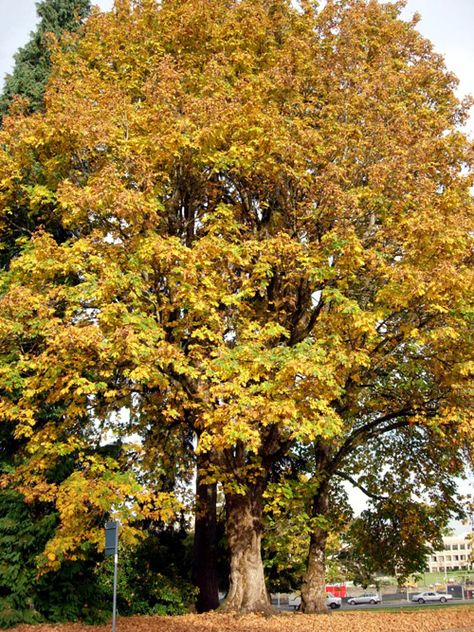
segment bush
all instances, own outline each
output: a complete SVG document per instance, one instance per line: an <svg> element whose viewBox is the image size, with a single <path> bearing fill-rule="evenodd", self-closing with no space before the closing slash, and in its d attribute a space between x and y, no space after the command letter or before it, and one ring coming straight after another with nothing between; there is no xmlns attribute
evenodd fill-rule
<svg viewBox="0 0 474 632"><path fill-rule="evenodd" d="M96 624L105 622L111 617L113 585L113 559L100 556L92 548L85 552L85 560L64 561L60 569L38 577L35 559L43 550L46 543L53 535L57 525L57 516L52 506L42 503L26 504L20 494L11 490L0 491L0 627L6 628L22 623L81 621ZM186 613L196 598L196 590L191 583L191 543L184 530L168 527L147 536L138 547L120 551L118 581L118 610L121 615L146 614L173 615Z"/></svg>
<svg viewBox="0 0 474 632"><path fill-rule="evenodd" d="M97 559L95 553L91 552L87 559L73 562L64 562L59 570L38 577L35 558L42 552L47 541L53 536L57 523L57 516L52 507L44 503L26 504L20 494L11 490L2 490L0 494L0 627L8 627L21 623L35 623L41 621L71 621L82 620L96 623L106 620L109 615L110 609L96 577Z"/></svg>
<svg viewBox="0 0 474 632"><path fill-rule="evenodd" d="M172 530L150 536L138 547L121 551L119 557L117 596L117 608L121 615L147 614L170 615L183 614L189 610L196 597L196 588L191 584L189 575L190 563L186 566L188 547L185 537ZM113 557L105 559L98 572L99 584L111 604L113 587Z"/></svg>

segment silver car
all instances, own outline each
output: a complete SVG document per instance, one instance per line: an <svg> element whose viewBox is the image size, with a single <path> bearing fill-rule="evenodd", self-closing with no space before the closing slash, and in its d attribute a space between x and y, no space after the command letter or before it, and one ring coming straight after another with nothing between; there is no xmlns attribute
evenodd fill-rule
<svg viewBox="0 0 474 632"><path fill-rule="evenodd" d="M348 598L347 602L349 605L364 604L374 604L382 602L379 595L374 593L364 593L358 596Z"/></svg>
<svg viewBox="0 0 474 632"><path fill-rule="evenodd" d="M341 608L342 598L333 596L329 591L326 595L326 603L327 607L333 609ZM290 594L288 600L288 605L296 610L300 609L301 603L301 597L296 594Z"/></svg>
<svg viewBox="0 0 474 632"><path fill-rule="evenodd" d="M451 594L440 593L432 591L427 591L417 594L413 595L411 599L412 602L417 602L421 604L428 602L432 602L439 601L440 603L444 603L448 600L453 599Z"/></svg>
<svg viewBox="0 0 474 632"><path fill-rule="evenodd" d="M327 607L334 609L340 608L342 603L342 599L339 597L335 597L332 593L328 592L327 592L326 596L327 598Z"/></svg>

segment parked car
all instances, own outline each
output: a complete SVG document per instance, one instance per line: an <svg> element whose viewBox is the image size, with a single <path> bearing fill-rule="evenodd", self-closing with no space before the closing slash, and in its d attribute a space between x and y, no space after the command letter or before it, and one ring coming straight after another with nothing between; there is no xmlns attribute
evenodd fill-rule
<svg viewBox="0 0 474 632"><path fill-rule="evenodd" d="M334 596L331 592L327 592L327 606L332 609L336 609L341 607L342 601L343 600L339 597Z"/></svg>
<svg viewBox="0 0 474 632"><path fill-rule="evenodd" d="M335 609L340 608L342 603L342 598L333 596L329 591L327 594L326 604L328 608ZM296 610L300 608L301 602L301 596L294 594L290 594L288 600L288 605Z"/></svg>
<svg viewBox="0 0 474 632"><path fill-rule="evenodd" d="M375 604L381 602L380 596L375 593L364 593L361 595L347 598L347 602L349 605L364 604Z"/></svg>
<svg viewBox="0 0 474 632"><path fill-rule="evenodd" d="M421 604L426 602L430 602L439 601L440 603L444 603L448 600L450 600L453 598L451 594L441 593L436 592L432 591L427 591L418 594L412 595L411 602L417 602Z"/></svg>
<svg viewBox="0 0 474 632"><path fill-rule="evenodd" d="M301 598L299 595L295 594L290 594L288 597L288 603L289 607L293 607L295 610L299 608L301 604Z"/></svg>

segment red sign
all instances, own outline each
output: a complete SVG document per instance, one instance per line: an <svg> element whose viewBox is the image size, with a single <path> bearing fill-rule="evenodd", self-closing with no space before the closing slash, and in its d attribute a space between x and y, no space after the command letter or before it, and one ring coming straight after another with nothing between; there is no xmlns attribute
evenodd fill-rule
<svg viewBox="0 0 474 632"><path fill-rule="evenodd" d="M339 585L327 585L326 588L326 592L330 592L334 597L338 597L345 598L347 595L346 585L341 585L337 584Z"/></svg>

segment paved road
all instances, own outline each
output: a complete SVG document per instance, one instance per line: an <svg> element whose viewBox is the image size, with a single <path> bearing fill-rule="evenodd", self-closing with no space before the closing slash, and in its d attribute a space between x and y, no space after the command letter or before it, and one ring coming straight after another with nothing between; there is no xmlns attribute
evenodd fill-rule
<svg viewBox="0 0 474 632"><path fill-rule="evenodd" d="M364 605L363 604L352 606L346 603L341 604L345 610L357 610L362 609L367 610L385 608L393 608L420 607L427 607L435 605L449 606L451 604L456 604L458 605L466 602L460 599L454 599L441 605L439 602L433 602L422 604L405 600L386 600L381 603L372 605L368 604Z"/></svg>
<svg viewBox="0 0 474 632"><path fill-rule="evenodd" d="M408 602L405 600L388 600L378 604L361 604L352 606L343 601L341 608L334 611L342 610L346 611L375 610L387 608L391 608L424 607L429 607L434 605L439 606L448 607L451 605L470 604L474 604L473 600L464 601L460 599L454 599L444 604L440 604L436 602L421 604L414 602ZM278 607L276 601L273 601L273 605L281 610L293 610L295 609L284 604L283 604Z"/></svg>

